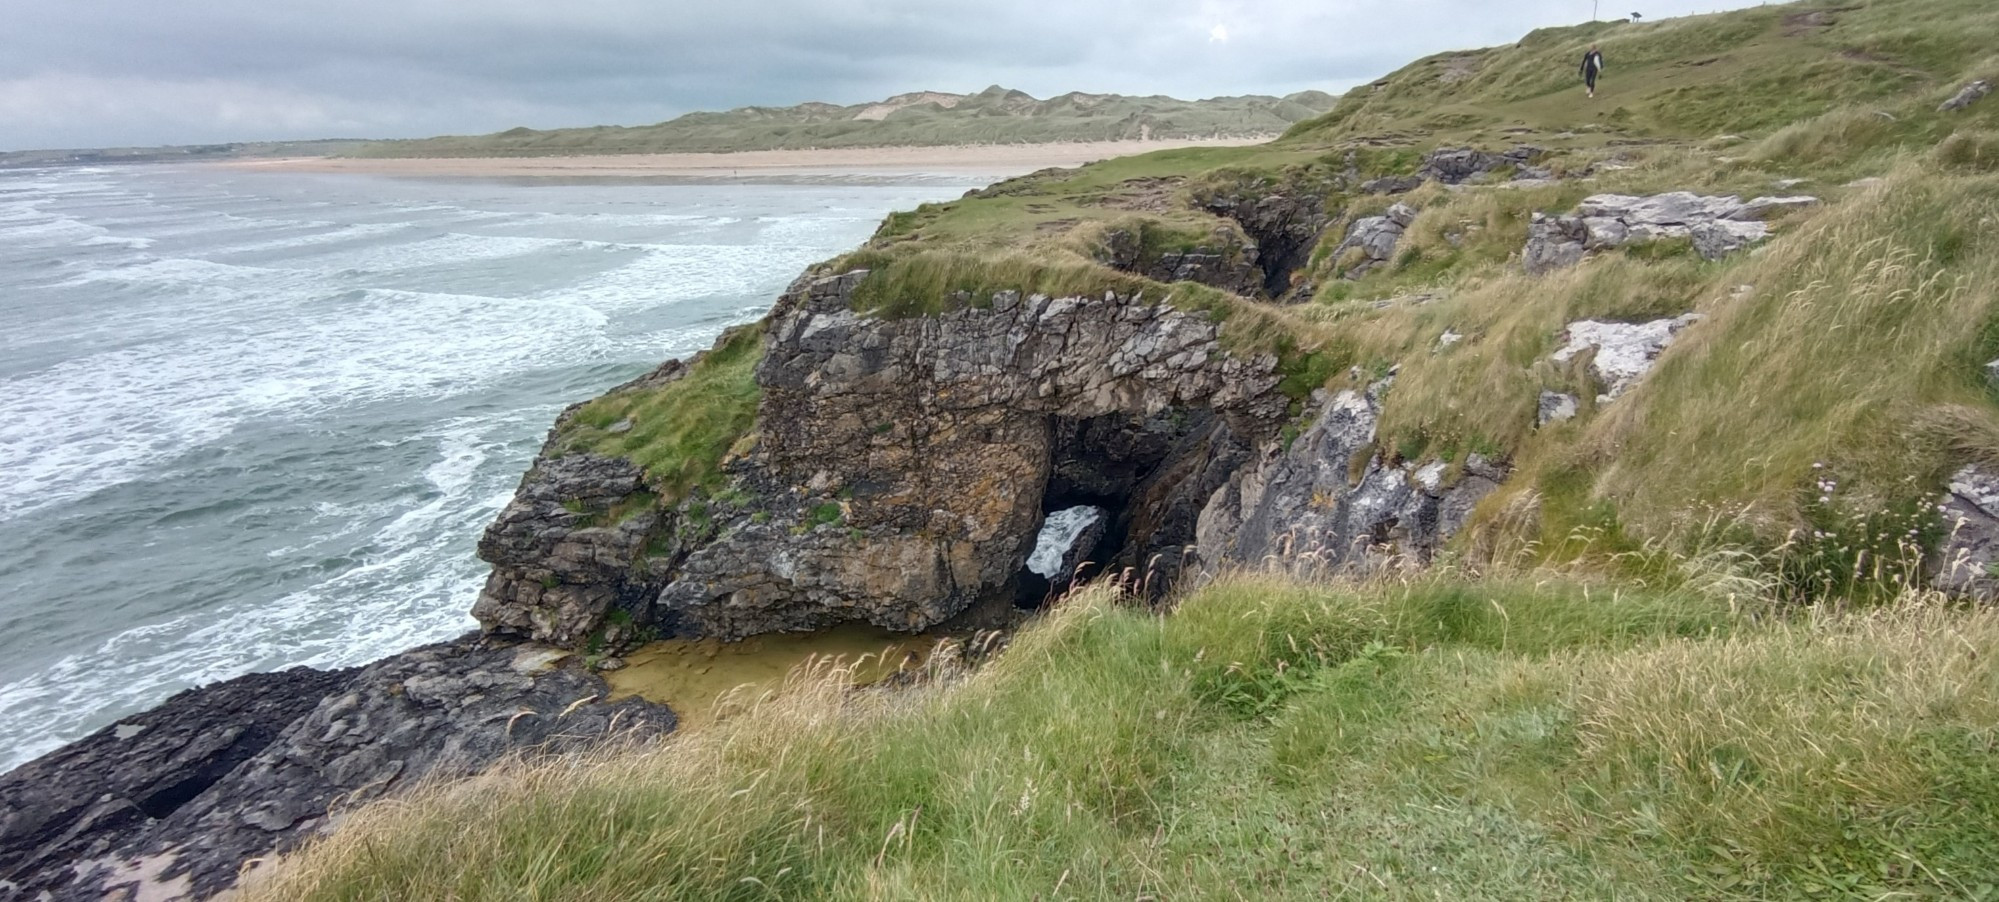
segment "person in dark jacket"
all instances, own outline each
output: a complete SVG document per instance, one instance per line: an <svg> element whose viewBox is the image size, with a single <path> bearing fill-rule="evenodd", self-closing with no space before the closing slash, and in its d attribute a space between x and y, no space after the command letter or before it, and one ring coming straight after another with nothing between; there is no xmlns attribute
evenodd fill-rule
<svg viewBox="0 0 1999 902"><path fill-rule="evenodd" d="M1597 80L1603 69L1604 63L1603 55L1596 46L1592 45L1584 57L1581 67L1581 73L1586 83L1590 98L1594 97Z"/></svg>

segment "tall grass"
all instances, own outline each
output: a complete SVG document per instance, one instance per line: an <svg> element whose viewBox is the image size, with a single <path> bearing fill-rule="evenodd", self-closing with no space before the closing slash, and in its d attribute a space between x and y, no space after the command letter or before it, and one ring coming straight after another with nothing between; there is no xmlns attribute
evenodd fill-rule
<svg viewBox="0 0 1999 902"><path fill-rule="evenodd" d="M337 833L262 875L249 899L1266 898L1342 892L1368 898L1880 898L1889 893L1974 898L1999 876L1999 770L1990 751L1999 740L1999 613L1950 609L1915 597L1862 616L1755 615L1708 597L1560 581L1469 583L1448 579L1376 586L1308 585L1244 575L1203 590L1165 617L1124 607L1103 587L1073 597L972 678L899 694L849 693L838 673L807 672L752 712L656 746L506 769L351 813Z"/></svg>

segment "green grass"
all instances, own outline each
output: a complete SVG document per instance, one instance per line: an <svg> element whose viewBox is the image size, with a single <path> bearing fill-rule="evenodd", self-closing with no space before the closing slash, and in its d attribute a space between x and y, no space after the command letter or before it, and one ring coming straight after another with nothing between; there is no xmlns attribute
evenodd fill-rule
<svg viewBox="0 0 1999 902"><path fill-rule="evenodd" d="M711 350L692 363L686 376L663 386L613 392L587 403L566 423L557 440L566 452L587 452L630 459L644 469L646 482L661 503L676 504L697 487L713 492L720 487L722 461L733 447L751 433L761 393L754 381L754 370L762 352L762 326L745 326L726 333ZM628 420L632 426L624 432L613 431L613 427Z"/></svg>
<svg viewBox="0 0 1999 902"><path fill-rule="evenodd" d="M252 899L845 898L897 899L1232 898L1989 898L1999 875L1999 764L1999 678L1987 662L1999 651L1999 615L1909 600L1859 616L1751 615L1706 597L1564 582L1468 583L1445 579L1364 588L1302 585L1252 578L1224 581L1162 617L1118 606L1106 590L1086 592L1016 638L1013 647L967 682L905 696L842 697L836 681L799 677L790 696L662 747L506 770L350 816L340 832L253 886Z"/></svg>

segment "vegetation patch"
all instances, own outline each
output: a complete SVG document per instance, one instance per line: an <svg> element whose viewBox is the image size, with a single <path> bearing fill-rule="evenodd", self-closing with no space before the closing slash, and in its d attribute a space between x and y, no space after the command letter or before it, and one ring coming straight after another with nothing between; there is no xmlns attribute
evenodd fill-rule
<svg viewBox="0 0 1999 902"><path fill-rule="evenodd" d="M557 441L564 450L628 458L644 469L646 482L661 503L676 504L697 488L713 491L720 487L722 462L730 447L752 430L760 394L753 372L762 352L762 324L734 328L691 364L685 376L663 386L611 392L586 404L571 417Z"/></svg>
<svg viewBox="0 0 1999 902"><path fill-rule="evenodd" d="M1469 583L1447 579L1361 588L1237 578L1200 592L1167 617L1122 607L1102 588L1074 597L966 683L906 695L848 694L839 676L803 671L784 693L752 711L657 747L610 753L583 763L522 764L406 802L367 808L249 889L252 898L793 898L962 899L1294 897L1334 891L1375 898L1980 898L1999 877L1999 770L1991 761L1999 694L1989 661L1999 650L1999 614L1943 608L1913 596L1860 615L1747 615L1712 597L1559 581Z"/></svg>

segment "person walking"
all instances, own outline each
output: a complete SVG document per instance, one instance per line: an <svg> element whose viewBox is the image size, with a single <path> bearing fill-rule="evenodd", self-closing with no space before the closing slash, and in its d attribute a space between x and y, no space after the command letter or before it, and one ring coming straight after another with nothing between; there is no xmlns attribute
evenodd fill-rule
<svg viewBox="0 0 1999 902"><path fill-rule="evenodd" d="M1584 58L1581 67L1581 73L1586 83L1589 97L1594 98L1597 80L1603 69L1604 63L1604 58L1597 46L1593 44L1589 49Z"/></svg>

